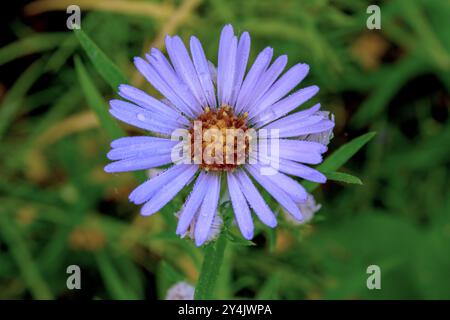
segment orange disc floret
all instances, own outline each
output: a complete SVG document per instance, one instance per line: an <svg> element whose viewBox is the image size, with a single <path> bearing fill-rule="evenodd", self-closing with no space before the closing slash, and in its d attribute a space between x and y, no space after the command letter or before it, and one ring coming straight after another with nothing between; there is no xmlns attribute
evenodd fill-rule
<svg viewBox="0 0 450 320"><path fill-rule="evenodd" d="M248 157L251 137L248 133L247 118L248 114L239 115L235 115L232 108L226 104L215 110L208 108L197 119L193 121L193 125L189 131L191 139L191 155L194 162L199 164L201 169L215 171L232 171L240 165L244 164Z"/></svg>

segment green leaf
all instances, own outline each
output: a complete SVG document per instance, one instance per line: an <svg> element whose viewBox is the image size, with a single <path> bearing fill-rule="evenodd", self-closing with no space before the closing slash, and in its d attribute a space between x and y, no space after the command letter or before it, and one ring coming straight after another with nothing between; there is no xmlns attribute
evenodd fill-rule
<svg viewBox="0 0 450 320"><path fill-rule="evenodd" d="M95 86L86 70L84 65L79 57L75 57L75 67L78 78L80 84L89 106L94 112L99 120L100 124L110 137L110 138L115 139L125 135L124 131L123 131L108 112L108 107L103 98L100 94Z"/></svg>
<svg viewBox="0 0 450 320"><path fill-rule="evenodd" d="M203 300L212 299L213 297L215 285L218 278L220 269L222 262L227 241L227 236L222 232L219 237L215 242L211 243L206 246L205 251L204 258L200 274L196 287L194 299L196 300Z"/></svg>
<svg viewBox="0 0 450 320"><path fill-rule="evenodd" d="M96 255L96 258L100 273L103 280L108 291L113 299L127 300L132 299L137 299L137 296L127 287L126 283L123 282L123 278L119 275L110 258L110 255L103 251L99 251Z"/></svg>
<svg viewBox="0 0 450 320"><path fill-rule="evenodd" d="M358 128L365 126L379 116L400 89L408 79L412 78L415 74L419 74L429 68L427 64L413 56L409 56L391 67L391 72L387 74L383 81L379 83L370 96L362 104L352 118L351 124Z"/></svg>
<svg viewBox="0 0 450 320"><path fill-rule="evenodd" d="M342 146L338 149L325 160L318 168L321 172L330 172L339 169L343 165L358 151L376 135L376 132L370 132L356 138Z"/></svg>
<svg viewBox="0 0 450 320"><path fill-rule="evenodd" d="M184 280L184 275L182 274L165 260L163 260L159 263L156 274L158 294L159 299L165 299L167 292L171 286L179 282Z"/></svg>
<svg viewBox="0 0 450 320"><path fill-rule="evenodd" d="M269 252L273 253L274 252L275 252L277 240L277 229L275 228L268 228L266 232L267 232L267 236L269 241Z"/></svg>
<svg viewBox="0 0 450 320"><path fill-rule="evenodd" d="M370 132L356 138L342 146L330 155L322 164L317 167L317 170L324 172L332 172L337 170L343 165L366 144L376 135L376 132ZM308 192L312 192L319 184L307 181L302 184L307 190Z"/></svg>
<svg viewBox="0 0 450 320"><path fill-rule="evenodd" d="M357 177L346 173L340 172L331 172L329 173L325 173L325 174L329 181L330 180L334 181L343 182L351 184L357 184L361 185L363 184L361 180Z"/></svg>
<svg viewBox="0 0 450 320"><path fill-rule="evenodd" d="M120 84L128 83L126 77L122 74L120 70L105 54L90 38L87 34L86 34L80 29L75 29L74 32L80 43L83 48L87 54L92 63L96 69L105 81L110 85L113 90L116 90Z"/></svg>
<svg viewBox="0 0 450 320"><path fill-rule="evenodd" d="M19 58L31 54L38 53L52 49L58 47L67 35L66 33L41 33L37 34L34 34L26 38L21 39L8 45L1 48L0 51L0 65L2 65Z"/></svg>
<svg viewBox="0 0 450 320"><path fill-rule="evenodd" d="M46 300L53 299L53 296L49 288L41 274L39 269L34 260L29 250L27 243L22 237L19 229L11 218L3 212L0 212L0 228L2 237L10 250L11 254L17 265L24 281L30 290L32 296L36 299L42 299Z"/></svg>
<svg viewBox="0 0 450 320"><path fill-rule="evenodd" d="M17 79L12 88L7 92L0 105L0 139L1 139L14 119L21 106L24 99L28 91L39 78L43 72L43 65L42 60L38 60L25 70L21 76Z"/></svg>
<svg viewBox="0 0 450 320"><path fill-rule="evenodd" d="M279 299L278 292L278 291L280 284L281 277L279 273L274 273L274 275L268 278L259 290L255 298L257 300L268 300Z"/></svg>
<svg viewBox="0 0 450 320"><path fill-rule="evenodd" d="M78 78L84 94L90 107L94 112L99 120L101 126L106 131L110 138L115 139L126 135L125 133L110 114L108 111L108 107L100 93L98 91L79 57L75 57L75 66ZM133 173L138 182L144 182L147 178L147 177L144 171L135 171Z"/></svg>
<svg viewBox="0 0 450 320"><path fill-rule="evenodd" d="M231 231L227 230L225 231L224 231L228 240L234 244L240 246L254 246L257 245L253 242L249 240L247 240L241 237L234 235Z"/></svg>

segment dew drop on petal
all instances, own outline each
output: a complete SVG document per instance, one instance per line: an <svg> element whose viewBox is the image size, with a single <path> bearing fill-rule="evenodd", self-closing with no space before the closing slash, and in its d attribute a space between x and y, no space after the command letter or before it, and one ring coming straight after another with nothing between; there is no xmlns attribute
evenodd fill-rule
<svg viewBox="0 0 450 320"><path fill-rule="evenodd" d="M138 113L137 115L137 119L141 121L145 121L147 120L145 115L141 113Z"/></svg>

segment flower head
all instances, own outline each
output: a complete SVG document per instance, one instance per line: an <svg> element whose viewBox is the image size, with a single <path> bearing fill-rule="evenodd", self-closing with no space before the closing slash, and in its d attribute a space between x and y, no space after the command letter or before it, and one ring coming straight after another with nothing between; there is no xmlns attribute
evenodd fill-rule
<svg viewBox="0 0 450 320"><path fill-rule="evenodd" d="M293 219L289 213L287 213L283 210L288 221L296 225L304 224L310 221L314 218L315 213L321 209L321 204L316 203L315 199L312 194L308 194L306 201L298 204L299 208L302 213L304 220L300 221Z"/></svg>
<svg viewBox="0 0 450 320"><path fill-rule="evenodd" d="M183 282L178 282L171 287L168 291L165 300L194 300L195 288L191 285L187 283L182 281Z"/></svg>
<svg viewBox="0 0 450 320"><path fill-rule="evenodd" d="M260 52L251 66L247 69L250 47L250 35L245 31L240 37L236 36L230 24L223 28L220 38L217 69L207 60L200 41L193 35L190 40L190 53L178 36L166 36L166 47L169 60L158 49L152 48L146 59L134 58L135 65L142 75L165 97L159 100L132 86L120 85L119 94L125 100L112 100L110 113L120 120L150 132L152 136L123 137L112 142L108 158L115 161L105 167L106 172L118 172L149 169L169 165L169 168L137 187L129 196L131 202L143 205L141 214L152 215L162 208L184 188L192 186L192 190L179 214L177 234L183 237L187 232L194 237L197 245L201 245L207 241L215 221L219 198L222 192L228 192L237 224L243 236L247 239L253 238L254 226L251 209L263 223L270 227L275 227L277 223L274 213L264 200L258 190L257 185L265 189L294 219L301 221L305 218L300 205L308 200L308 194L296 179L304 179L323 184L327 180L323 174L307 165L320 163L332 133L334 119L320 110L320 104L300 111L294 111L318 92L317 85L293 91L309 72L309 65L298 63L282 74L287 64L287 56L281 56L272 61L273 49L269 47ZM226 185L226 189L221 191L221 185Z"/></svg>

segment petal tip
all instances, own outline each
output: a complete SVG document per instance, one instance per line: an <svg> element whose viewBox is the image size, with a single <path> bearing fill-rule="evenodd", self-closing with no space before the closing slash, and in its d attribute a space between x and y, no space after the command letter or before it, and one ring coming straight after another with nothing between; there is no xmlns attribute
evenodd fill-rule
<svg viewBox="0 0 450 320"><path fill-rule="evenodd" d="M116 171L112 170L115 168L111 165L113 164L111 163L109 164L108 164L104 167L104 171L108 173L113 173Z"/></svg>

